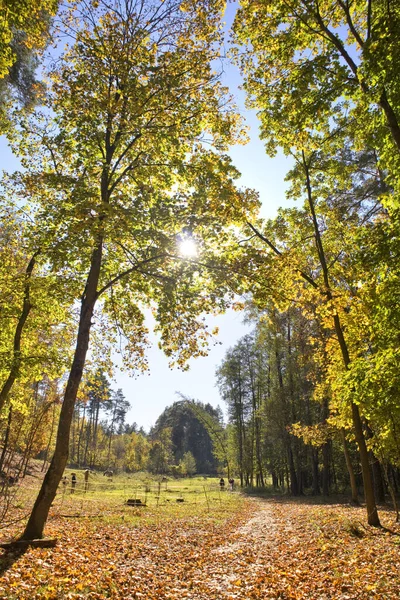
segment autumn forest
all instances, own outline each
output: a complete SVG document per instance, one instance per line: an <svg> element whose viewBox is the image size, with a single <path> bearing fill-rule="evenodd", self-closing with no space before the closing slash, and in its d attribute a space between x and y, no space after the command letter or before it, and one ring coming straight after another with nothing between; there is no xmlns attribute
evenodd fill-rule
<svg viewBox="0 0 400 600"><path fill-rule="evenodd" d="M17 171L2 171L0 193L0 494L0 598L241 599L392 599L399 598L400 394L400 3L396 0L70 0L3 0L0 4L0 133L21 165ZM172 369L186 371L190 359L205 357L218 336L206 318L234 310L244 319L250 331L227 350L214 372L223 411L193 393L166 407L148 432L131 420L130 401L113 382L114 369L121 366L132 376L148 370L149 329L147 315L152 314L159 343ZM256 113L265 156L287 156L286 201L273 218L262 218L260 191L242 184L230 150L249 141L246 111ZM224 74L227 67L237 71L246 103L245 112Z"/></svg>

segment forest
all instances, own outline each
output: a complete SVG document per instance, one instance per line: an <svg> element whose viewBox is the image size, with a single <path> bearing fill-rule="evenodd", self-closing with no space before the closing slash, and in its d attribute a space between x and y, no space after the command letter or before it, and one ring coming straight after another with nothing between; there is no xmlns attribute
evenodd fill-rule
<svg viewBox="0 0 400 600"><path fill-rule="evenodd" d="M2 519L12 508L13 491L31 474L34 459L41 481L17 535L20 544L42 539L66 469L150 474L156 480L194 476L234 478L238 488L296 498L346 495L355 507L362 506L362 528L377 532L382 527L381 511L392 511L392 521L399 522L400 451L400 3L395 0L246 0L230 3L217 0L6 0L0 6L0 130L22 166L18 171L2 173L0 195L0 493ZM194 392L166 408L149 432L126 419L130 404L121 389L111 389L117 356L131 375L148 370L149 331L145 315L151 311L160 345L172 368L185 370L189 359L205 356L217 333L209 329L206 317L234 309L242 314L252 331L237 341L214 371L225 415ZM239 72L247 109L256 112L265 153L271 157L281 152L291 160L286 177L288 201L273 218L261 218L259 190L241 186L239 173L229 153L234 145L248 143L249 133L240 103L222 77L227 64ZM323 598L316 590L313 595L277 595L282 598ZM230 598L272 597L248 591ZM234 14L232 27L226 27L224 13ZM213 598L211 590L194 598Z"/></svg>

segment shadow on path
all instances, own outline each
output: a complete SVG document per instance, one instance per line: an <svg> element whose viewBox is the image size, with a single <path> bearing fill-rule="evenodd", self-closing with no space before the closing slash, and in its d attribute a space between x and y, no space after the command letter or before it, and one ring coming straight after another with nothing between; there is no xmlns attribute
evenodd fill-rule
<svg viewBox="0 0 400 600"><path fill-rule="evenodd" d="M26 552L29 546L23 546L25 547L15 548L15 547L11 549L3 550L3 554L0 558L0 577L11 568L15 562L17 562Z"/></svg>

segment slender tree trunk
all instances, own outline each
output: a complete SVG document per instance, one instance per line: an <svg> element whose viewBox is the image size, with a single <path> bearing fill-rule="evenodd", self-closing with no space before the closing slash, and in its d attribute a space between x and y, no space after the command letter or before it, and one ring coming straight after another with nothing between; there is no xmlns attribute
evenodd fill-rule
<svg viewBox="0 0 400 600"><path fill-rule="evenodd" d="M319 476L319 470L318 449L316 448L312 448L311 450L312 464L312 481L313 495L319 495L320 493Z"/></svg>
<svg viewBox="0 0 400 600"><path fill-rule="evenodd" d="M23 329L32 307L30 300L30 290L31 278L34 267L35 266L36 258L40 251L34 253L27 267L25 275L25 279L24 296L22 310L15 330L13 348L12 362L9 374L0 392L0 414L2 410L14 383L18 377L21 363L21 341Z"/></svg>
<svg viewBox="0 0 400 600"><path fill-rule="evenodd" d="M351 404L351 410L354 434L358 445L360 457L363 478L365 499L366 503L368 524L379 527L380 523L377 509L367 448L363 430L361 418L358 405L353 402ZM308 201L312 217L316 243L324 280L326 298L335 312L334 301L331 289L327 264L313 199L308 165L303 151L303 165L306 178L306 185ZM350 362L350 358L339 315L336 311L333 316L335 331L339 344L345 368L349 370Z"/></svg>
<svg viewBox="0 0 400 600"><path fill-rule="evenodd" d="M10 432L11 428L12 416L12 407L10 404L9 409L7 423L4 440L3 445L3 447L0 459L0 471L2 471L8 446Z"/></svg>
<svg viewBox="0 0 400 600"><path fill-rule="evenodd" d="M30 540L43 537L43 532L51 505L54 499L68 459L70 430L76 398L81 380L89 344L91 326L94 309L97 298L97 288L101 266L103 241L101 237L93 253L85 290L82 300L78 332L74 356L61 410L54 455L44 479L24 532L21 537L22 540Z"/></svg>
<svg viewBox="0 0 400 600"><path fill-rule="evenodd" d="M56 402L54 402L53 407L53 411L51 427L50 433L45 453L45 455L41 471L43 472L45 468L45 466L47 462L53 436L55 424L56 418L55 420L56 410Z"/></svg>
<svg viewBox="0 0 400 600"><path fill-rule="evenodd" d="M83 463L86 467L88 463L87 458L89 445L91 434L92 417L91 414L87 425L86 432L85 448L83 458Z"/></svg>
<svg viewBox="0 0 400 600"><path fill-rule="evenodd" d="M353 467L352 464L347 442L344 428L342 428L340 432L342 441L343 449L344 454L347 468L349 474L351 490L352 502L357 505L359 505L357 485Z"/></svg>
<svg viewBox="0 0 400 600"><path fill-rule="evenodd" d="M97 442L98 426L99 412L100 406L100 402L99 398L96 405L95 418L94 424L93 439L93 451L91 463L92 468L94 468L96 463L97 457Z"/></svg>
<svg viewBox="0 0 400 600"><path fill-rule="evenodd" d="M392 501L394 509L396 513L396 522L400 522L400 515L398 503L396 498L396 494L395 489L392 484L390 480L390 476L388 470L386 462L383 460L381 461L384 475Z"/></svg>
<svg viewBox="0 0 400 600"><path fill-rule="evenodd" d="M322 447L322 460L323 464L322 475L322 493L324 496L328 496L330 492L330 442L326 442Z"/></svg>
<svg viewBox="0 0 400 600"><path fill-rule="evenodd" d="M83 409L83 413L81 421L81 425L79 431L78 439L77 454L77 463L79 467L81 464L81 446L85 421L86 411L86 404L84 404Z"/></svg>

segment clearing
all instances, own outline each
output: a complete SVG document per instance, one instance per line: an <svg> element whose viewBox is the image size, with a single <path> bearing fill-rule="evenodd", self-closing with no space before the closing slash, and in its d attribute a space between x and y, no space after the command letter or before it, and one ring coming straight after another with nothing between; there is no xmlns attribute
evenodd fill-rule
<svg viewBox="0 0 400 600"><path fill-rule="evenodd" d="M171 500L148 502L146 507L130 507L94 496L65 495L55 507L47 526L45 534L59 538L55 549L37 548L3 553L1 559L0 597L8 600L39 599L113 599L175 600L189 598L196 600L250 599L347 600L398 599L400 595L400 526L394 524L394 513L386 508L379 512L385 528L377 529L365 525L365 511L337 500L326 502L308 498L297 500L286 498L247 498L238 493L220 492L216 487L208 489L189 498L192 491L186 486L187 498L177 503L176 490L171 491ZM15 523L2 537L21 531L21 524Z"/></svg>

